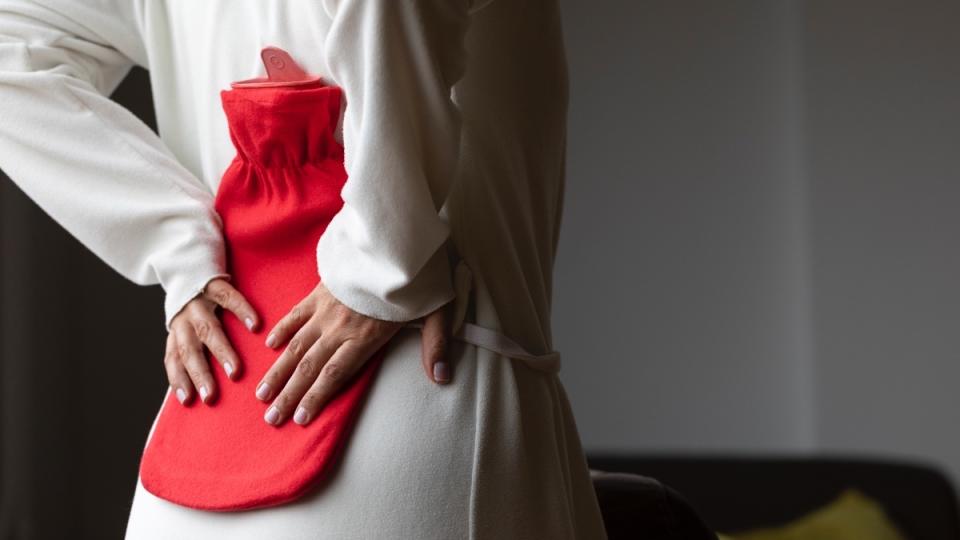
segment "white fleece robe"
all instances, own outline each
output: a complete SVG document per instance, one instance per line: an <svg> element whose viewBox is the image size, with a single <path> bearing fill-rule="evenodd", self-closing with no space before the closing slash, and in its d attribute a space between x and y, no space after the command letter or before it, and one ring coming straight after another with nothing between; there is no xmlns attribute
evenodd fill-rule
<svg viewBox="0 0 960 540"><path fill-rule="evenodd" d="M552 273L563 200L567 79L558 5L552 0L1 0L0 5L0 168L41 208L118 273L141 285L161 284L165 292L165 325L212 277L227 277L221 223L212 203L222 174L235 153L218 93L232 81L265 75L259 53L266 44L285 48L302 67L345 89L346 107L341 126L348 180L342 193L345 203L317 245L317 267L332 294L357 312L383 319L411 322L456 297L450 253L457 253L472 272L475 297L469 320L507 335L533 354L552 354L550 316ZM333 481L321 491L280 507L225 513L198 511L157 498L136 483L127 530L127 539L500 538L605 538L569 401L557 374L472 344L452 341L453 383L442 387L429 382L420 367L419 332L405 327L380 372ZM149 69L160 136L108 97L134 64Z"/></svg>

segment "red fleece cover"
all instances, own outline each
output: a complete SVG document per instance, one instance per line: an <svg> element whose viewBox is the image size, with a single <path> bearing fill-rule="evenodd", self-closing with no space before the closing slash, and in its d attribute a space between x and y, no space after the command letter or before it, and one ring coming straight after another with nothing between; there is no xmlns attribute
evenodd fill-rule
<svg viewBox="0 0 960 540"><path fill-rule="evenodd" d="M139 474L145 488L157 496L187 507L217 511L241 510L281 504L301 496L327 475L340 454L386 350L382 347L310 423L302 427L288 418L278 427L266 423L262 417L270 404L255 398L255 387L283 350L271 350L264 345L266 332L319 283L315 249L322 233L343 204L340 193L347 176L343 164L343 148L333 137L341 109L341 89L318 81L311 85L221 89L220 94L236 155L224 173L214 203L222 220L232 284L249 300L262 318L261 331L252 334L233 314L218 309L225 332L244 364L238 381L229 381L218 361L208 352L218 391L211 406L202 403L198 396L185 407L169 391L141 459Z"/></svg>

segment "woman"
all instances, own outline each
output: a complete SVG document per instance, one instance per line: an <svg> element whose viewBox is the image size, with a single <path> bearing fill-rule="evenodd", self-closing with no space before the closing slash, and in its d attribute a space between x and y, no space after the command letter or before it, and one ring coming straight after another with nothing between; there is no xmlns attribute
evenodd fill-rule
<svg viewBox="0 0 960 540"><path fill-rule="evenodd" d="M470 321L508 336L535 355L551 359L550 302L563 194L567 81L559 14L555 1L375 0L187 2L11 0L0 11L0 167L49 214L118 272L137 283L164 287L170 390L205 403L216 393L209 370L224 369L228 376L243 368L213 324L218 305L248 323L252 332L272 333L279 358L261 398L279 405L264 422L310 421L325 395L306 396L313 382L323 387L324 373L289 384L302 360L356 367L377 344L394 340L334 477L322 490L282 506L222 514L180 506L153 495L137 483L127 530L127 539L178 538L605 538L605 534L569 403L556 372L468 343L444 343L443 308L463 299L448 255L455 252L472 271ZM270 43L284 48L306 69L343 88L347 104L341 124L348 180L342 192L344 204L316 246L322 284L280 323L263 329L257 313L229 283L219 219L211 203L219 180L234 153L219 101L219 89L260 71L258 51ZM160 136L107 97L134 64L150 70ZM220 365L203 365L203 347L215 352ZM417 319L425 322L424 334L400 328ZM282 347L299 332L298 348Z"/></svg>

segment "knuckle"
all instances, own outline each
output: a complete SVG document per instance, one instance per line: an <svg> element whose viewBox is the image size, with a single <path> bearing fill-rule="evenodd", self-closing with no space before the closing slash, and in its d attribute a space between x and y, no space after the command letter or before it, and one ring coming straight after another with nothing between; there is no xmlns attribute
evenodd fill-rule
<svg viewBox="0 0 960 540"><path fill-rule="evenodd" d="M296 368L297 372L304 376L310 377L316 374L316 361L313 355L305 355L298 364Z"/></svg>
<svg viewBox="0 0 960 540"><path fill-rule="evenodd" d="M212 299L217 303L221 305L226 307L232 305L234 298L234 294L232 288L222 287L224 288L219 288L215 291L211 293Z"/></svg>
<svg viewBox="0 0 960 540"><path fill-rule="evenodd" d="M200 361L198 357L194 355L186 355L181 357L181 362L184 367L192 377L202 376L206 369L205 363Z"/></svg>
<svg viewBox="0 0 960 540"><path fill-rule="evenodd" d="M202 341L206 342L210 337L212 330L212 326L208 320L204 319L200 319L194 322L194 329L197 335Z"/></svg>
<svg viewBox="0 0 960 540"><path fill-rule="evenodd" d="M185 367L186 370L191 379L192 380L197 383L203 382L205 378L205 374L196 364L192 363L188 363Z"/></svg>
<svg viewBox="0 0 960 540"><path fill-rule="evenodd" d="M343 382L346 375L346 368L339 362L330 361L323 367L322 372L323 376L329 381L335 385Z"/></svg>
<svg viewBox="0 0 960 540"><path fill-rule="evenodd" d="M348 327L353 319L353 313L347 308L343 307L339 307L335 311L334 316L334 320L337 325L343 327Z"/></svg>
<svg viewBox="0 0 960 540"><path fill-rule="evenodd" d="M230 340L222 331L218 326L214 325L209 339L207 343L207 347L210 352L217 355L219 357L228 353L229 349Z"/></svg>
<svg viewBox="0 0 960 540"><path fill-rule="evenodd" d="M294 356L299 356L302 352L304 344L303 341L303 337L299 335L296 335L290 339L287 349L288 349L290 354Z"/></svg>
<svg viewBox="0 0 960 540"><path fill-rule="evenodd" d="M186 362L190 357L190 349L187 345L182 343L178 343L176 350L178 358L182 361Z"/></svg>

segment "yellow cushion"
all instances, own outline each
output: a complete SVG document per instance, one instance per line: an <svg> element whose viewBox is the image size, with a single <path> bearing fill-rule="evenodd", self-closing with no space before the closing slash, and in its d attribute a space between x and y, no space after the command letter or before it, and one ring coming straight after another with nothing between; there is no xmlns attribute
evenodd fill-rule
<svg viewBox="0 0 960 540"><path fill-rule="evenodd" d="M906 540L905 536L901 533L888 517L879 503L858 490L850 488L844 491L833 501L827 505L781 527L758 529L734 533L719 534L720 540L865 540Z"/></svg>

